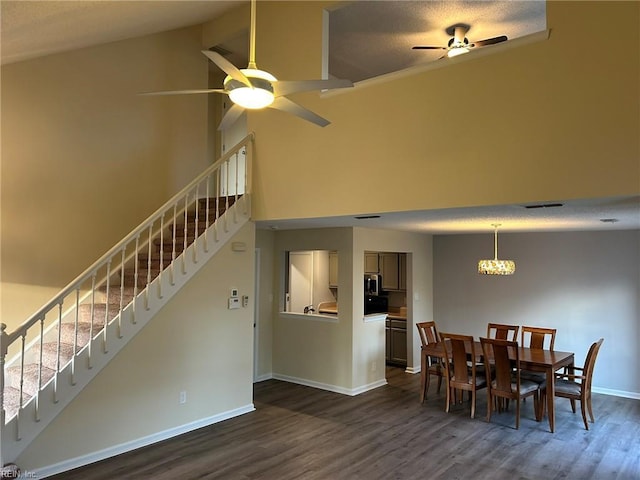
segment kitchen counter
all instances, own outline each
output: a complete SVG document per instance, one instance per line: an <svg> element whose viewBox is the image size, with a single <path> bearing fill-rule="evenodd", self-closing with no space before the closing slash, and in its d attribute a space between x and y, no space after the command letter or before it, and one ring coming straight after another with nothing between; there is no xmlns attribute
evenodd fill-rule
<svg viewBox="0 0 640 480"><path fill-rule="evenodd" d="M406 307L389 307L389 311L387 313L387 319L392 320L402 320L406 321L407 318Z"/></svg>
<svg viewBox="0 0 640 480"><path fill-rule="evenodd" d="M338 313L338 307L337 302L321 302L318 306L318 313L321 314L337 315Z"/></svg>

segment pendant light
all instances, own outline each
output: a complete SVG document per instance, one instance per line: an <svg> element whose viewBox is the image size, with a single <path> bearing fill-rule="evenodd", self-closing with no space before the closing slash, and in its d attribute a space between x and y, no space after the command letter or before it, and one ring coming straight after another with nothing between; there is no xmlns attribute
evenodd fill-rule
<svg viewBox="0 0 640 480"><path fill-rule="evenodd" d="M491 224L494 228L494 259L483 259L478 261L478 273L486 275L511 275L515 273L516 266L514 261L510 260L498 260L498 235L497 231L500 224Z"/></svg>

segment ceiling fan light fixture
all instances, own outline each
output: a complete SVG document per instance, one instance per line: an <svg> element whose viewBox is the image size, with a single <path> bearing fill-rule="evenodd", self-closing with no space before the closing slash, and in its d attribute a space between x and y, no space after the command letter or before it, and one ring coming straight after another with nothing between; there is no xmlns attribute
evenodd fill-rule
<svg viewBox="0 0 640 480"><path fill-rule="evenodd" d="M463 54L468 53L470 49L463 45L459 45L461 46L455 46L448 50L447 55L450 58Z"/></svg>
<svg viewBox="0 0 640 480"><path fill-rule="evenodd" d="M224 87L229 93L230 99L236 104L247 109L261 109L267 107L272 104L275 98L272 82L278 81L275 77L269 73L258 69L241 69L240 71L247 77L253 86L253 88L248 87L244 84L227 76L224 81Z"/></svg>

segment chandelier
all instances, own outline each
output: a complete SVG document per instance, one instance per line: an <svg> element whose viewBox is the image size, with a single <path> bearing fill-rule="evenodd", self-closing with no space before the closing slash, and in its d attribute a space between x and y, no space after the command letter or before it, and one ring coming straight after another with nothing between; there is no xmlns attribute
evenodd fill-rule
<svg viewBox="0 0 640 480"><path fill-rule="evenodd" d="M498 235L497 231L500 224L491 224L494 228L494 259L483 259L478 261L478 273L486 275L511 275L515 273L516 266L514 261L510 260L498 260Z"/></svg>

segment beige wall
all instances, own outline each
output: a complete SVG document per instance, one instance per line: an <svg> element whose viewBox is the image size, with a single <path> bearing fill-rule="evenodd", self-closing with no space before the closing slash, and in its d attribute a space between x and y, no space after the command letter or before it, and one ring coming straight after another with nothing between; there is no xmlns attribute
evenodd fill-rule
<svg viewBox="0 0 640 480"><path fill-rule="evenodd" d="M276 288L274 272L276 255L275 254L275 235L273 231L267 230L256 230L256 248L259 252L259 275L256 279L259 290L256 297L257 309L256 326L257 330L257 363L255 375L256 380L271 378L273 371L272 367L273 345L273 323L277 300L275 296Z"/></svg>
<svg viewBox="0 0 640 480"><path fill-rule="evenodd" d="M26 320L24 311L32 313L50 298L50 293L66 285L211 162L206 156L207 104L201 97L139 97L139 92L207 85L207 60L200 52L200 28L190 28L114 43L2 66L2 135L1 156L2 283L1 316L10 329Z"/></svg>
<svg viewBox="0 0 640 480"><path fill-rule="evenodd" d="M276 232L275 237L273 290L274 294L273 309L273 373L279 375L347 389L352 387L351 357L352 343L352 319L350 314L353 295L352 288L351 260L352 236L350 229L338 228L332 229L297 230ZM339 257L339 310L346 313L340 314L338 323L306 319L301 316L295 317L278 315L283 306L284 266L284 252L293 250L337 250Z"/></svg>
<svg viewBox="0 0 640 480"><path fill-rule="evenodd" d="M408 350L409 354L408 369L419 368L419 339L413 334L414 322L433 318L431 236L404 232L359 228L328 228L260 233L263 239L257 242L267 248L271 245L265 240L275 235L273 278L274 293L273 312L273 374L312 384L334 388L338 391L355 392L385 380L385 322L364 322L363 259L365 250L403 252L408 253ZM335 323L320 321L308 316L293 317L278 314L283 305L284 251L316 249L338 250L339 260L339 321ZM266 285L260 297L268 297L270 291Z"/></svg>
<svg viewBox="0 0 640 480"><path fill-rule="evenodd" d="M227 310L227 298L232 287L239 288L239 294L253 298L254 245L255 231L252 223L248 223L232 240L247 243L246 252L232 252L230 241L196 275L121 352L44 431L17 460L24 472L100 451L233 410L252 405L253 337L253 300L246 308ZM179 405L179 391L187 391L187 404Z"/></svg>
<svg viewBox="0 0 640 480"><path fill-rule="evenodd" d="M565 2L553 1L546 4L550 39L458 62L446 67L366 87L362 86L322 98L315 92L292 97L333 122L324 129L272 109L249 114L249 130L256 131L257 146L255 219L299 218L379 211L393 211L640 194L640 142L640 106L638 98L640 42L638 24L640 2ZM319 77L320 73L322 4L315 2L258 2L258 64L282 80Z"/></svg>

